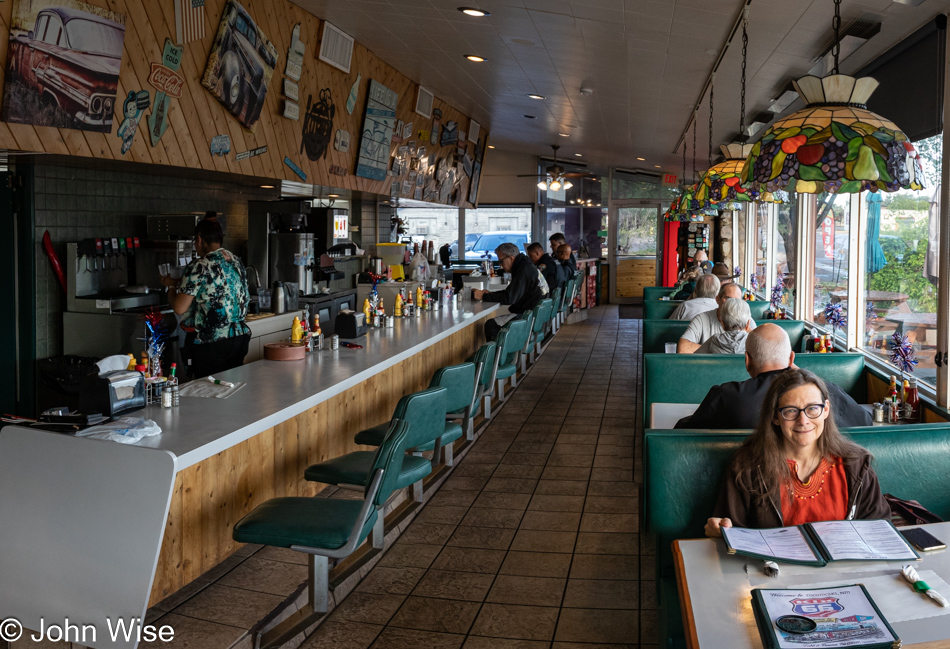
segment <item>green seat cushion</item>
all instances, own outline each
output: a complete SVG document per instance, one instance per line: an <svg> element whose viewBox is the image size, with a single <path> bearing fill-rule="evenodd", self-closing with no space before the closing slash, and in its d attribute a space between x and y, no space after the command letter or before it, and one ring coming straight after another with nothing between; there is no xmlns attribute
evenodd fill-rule
<svg viewBox="0 0 950 649"><path fill-rule="evenodd" d="M305 480L327 484L340 484L365 485L373 465L375 451L355 451L333 459L310 466L305 471ZM404 488L422 479L431 472L431 464L429 460L421 457L407 455L404 459L397 483L393 489Z"/></svg>
<svg viewBox="0 0 950 649"><path fill-rule="evenodd" d="M354 440L357 444L369 446L379 446L382 442L391 425L390 421L365 430L361 431L355 435Z"/></svg>
<svg viewBox="0 0 950 649"><path fill-rule="evenodd" d="M496 377L498 379L504 379L513 376L517 371L517 366L514 362L510 364L502 365L499 366Z"/></svg>
<svg viewBox="0 0 950 649"><path fill-rule="evenodd" d="M454 422L447 422L445 426L445 431L441 437L441 444L443 447L453 443L462 437L463 433L462 426ZM419 451L428 451L434 449L434 441L415 448Z"/></svg>
<svg viewBox="0 0 950 649"><path fill-rule="evenodd" d="M295 545L319 548L336 549L345 545L352 530L358 519L363 501L357 500L298 497L282 497L269 500L257 507L236 524L233 530L234 541L288 548ZM360 541L369 534L378 515L375 508L362 529Z"/></svg>

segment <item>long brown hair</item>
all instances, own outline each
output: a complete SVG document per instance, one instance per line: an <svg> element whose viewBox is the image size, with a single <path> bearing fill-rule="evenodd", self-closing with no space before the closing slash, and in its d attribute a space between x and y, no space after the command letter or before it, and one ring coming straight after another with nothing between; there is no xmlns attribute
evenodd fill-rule
<svg viewBox="0 0 950 649"><path fill-rule="evenodd" d="M798 368L790 368L774 378L763 402L757 427L740 448L733 461L737 485L755 496L760 503L768 500L770 496L778 496L783 487L792 491L792 474L786 459L783 434L780 427L772 421L777 415L781 397L792 389L807 385L813 385L820 391L823 402L830 402L829 391L824 381L810 371ZM817 441L817 447L822 458L837 457L851 459L861 456L865 451L841 433L835 422L833 408L824 422L822 434Z"/></svg>

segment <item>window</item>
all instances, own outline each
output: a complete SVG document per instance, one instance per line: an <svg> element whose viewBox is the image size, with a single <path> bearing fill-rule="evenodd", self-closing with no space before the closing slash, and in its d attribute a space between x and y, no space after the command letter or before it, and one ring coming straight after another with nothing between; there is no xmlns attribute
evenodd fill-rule
<svg viewBox="0 0 950 649"><path fill-rule="evenodd" d="M653 207L640 208L634 207L625 207L617 209L618 219L618 255L656 257L657 235L657 209Z"/></svg>
<svg viewBox="0 0 950 649"><path fill-rule="evenodd" d="M748 283L747 279L749 270L746 266L746 252L747 248L746 233L746 226L747 216L746 209L744 206L739 210L735 210L734 215L735 230L734 237L734 267L739 266L742 275L738 278L735 281L747 287Z"/></svg>
<svg viewBox="0 0 950 649"><path fill-rule="evenodd" d="M531 232L532 206L484 206L477 209L466 210L465 232L467 249L464 256L468 260L496 259L495 248L502 243L508 242L515 243L523 253L527 245L533 241ZM469 243L469 237L474 237Z"/></svg>
<svg viewBox="0 0 950 649"><path fill-rule="evenodd" d="M769 216L771 205L766 203L756 203L754 207L756 232L755 244L755 267L754 272L756 279L756 293L760 298L767 299L770 291L768 284L768 247L770 235Z"/></svg>
<svg viewBox="0 0 950 649"><path fill-rule="evenodd" d="M62 31L62 24L58 17L50 16L49 23L42 40L44 42L53 45L57 45Z"/></svg>
<svg viewBox="0 0 950 649"><path fill-rule="evenodd" d="M794 316L796 276L796 256L798 241L798 195L793 193L788 203L775 205L776 225L774 232L774 258L776 285L778 282L777 278L782 277L782 306L788 314ZM770 298L772 286L769 291Z"/></svg>
<svg viewBox="0 0 950 649"><path fill-rule="evenodd" d="M849 231L852 211L859 209L860 194L831 194L821 193L811 198L815 203L815 215L812 227L815 244L814 260L812 266L813 292L811 316L814 321L821 324L827 324L824 314L826 306L833 303L841 303L844 315L848 318L849 267L850 237ZM836 344L839 348L845 345L846 332L839 329Z"/></svg>
<svg viewBox="0 0 950 649"><path fill-rule="evenodd" d="M600 176L593 174L571 178L573 185L569 190L543 192L542 199L546 206L546 230L547 236L560 232L565 235L565 239L579 257L583 255L582 248L586 248L586 255L594 257L605 257L607 253L607 237L608 221L606 192L608 183Z"/></svg>
<svg viewBox="0 0 950 649"><path fill-rule="evenodd" d="M861 343L863 349L886 360L890 352L889 339L896 332L906 335L917 353L918 364L913 376L936 387L936 368L933 360L936 350L937 285L940 268L937 259L939 244L939 185L921 192L902 191L891 194L862 195L863 204L867 210L867 256L864 271L866 310L865 317L865 338ZM942 135L915 143L924 163L928 179L939 179L942 156Z"/></svg>
<svg viewBox="0 0 950 649"><path fill-rule="evenodd" d="M398 208L397 215L404 223L401 227L405 232L399 236L399 241L417 243L432 240L437 251L443 244L449 244L452 251L452 258L456 257L458 234L458 208Z"/></svg>

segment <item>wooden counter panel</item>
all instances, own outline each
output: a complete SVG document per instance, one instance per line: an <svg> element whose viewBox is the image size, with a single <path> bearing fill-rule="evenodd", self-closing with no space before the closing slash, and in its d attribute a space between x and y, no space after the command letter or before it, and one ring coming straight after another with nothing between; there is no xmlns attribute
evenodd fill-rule
<svg viewBox="0 0 950 649"><path fill-rule="evenodd" d="M255 507L274 496L314 496L325 485L307 482L303 477L306 467L351 451L370 448L354 445L353 436L360 430L389 420L398 401L404 395L426 388L434 372L444 366L464 361L484 341L480 319L456 333L350 389L289 420L179 472L176 477L166 529L149 603L153 606L216 566L241 546L230 538L234 524Z"/></svg>

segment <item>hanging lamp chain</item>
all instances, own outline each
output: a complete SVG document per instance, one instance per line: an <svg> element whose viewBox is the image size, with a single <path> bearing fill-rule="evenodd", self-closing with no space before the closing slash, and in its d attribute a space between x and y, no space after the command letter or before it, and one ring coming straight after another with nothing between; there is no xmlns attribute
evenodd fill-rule
<svg viewBox="0 0 950 649"><path fill-rule="evenodd" d="M746 97L746 78L747 56L748 39L747 30L748 21L747 17L748 11L748 7L746 7L742 25L742 53L740 94L741 98L740 117L740 126L739 128L740 138L744 140L745 127Z"/></svg>
<svg viewBox="0 0 950 649"><path fill-rule="evenodd" d="M707 168L712 168L713 136L713 123L714 101L714 88L715 74L712 77L712 82L710 86L709 105L709 129L708 152L708 164Z"/></svg>
<svg viewBox="0 0 950 649"><path fill-rule="evenodd" d="M835 8L833 20L834 42L832 50L833 56L833 74L835 75L839 74L840 33L841 20L840 11L841 0L835 0L834 5Z"/></svg>

